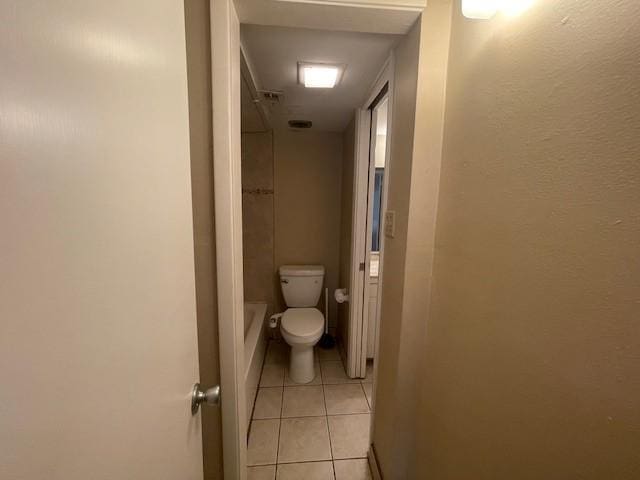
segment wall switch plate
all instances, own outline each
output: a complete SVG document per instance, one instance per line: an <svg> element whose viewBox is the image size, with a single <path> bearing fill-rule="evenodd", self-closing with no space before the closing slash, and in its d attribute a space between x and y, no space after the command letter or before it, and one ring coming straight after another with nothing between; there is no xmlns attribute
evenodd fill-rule
<svg viewBox="0 0 640 480"><path fill-rule="evenodd" d="M384 233L386 237L393 238L395 237L395 211L386 211L384 217Z"/></svg>

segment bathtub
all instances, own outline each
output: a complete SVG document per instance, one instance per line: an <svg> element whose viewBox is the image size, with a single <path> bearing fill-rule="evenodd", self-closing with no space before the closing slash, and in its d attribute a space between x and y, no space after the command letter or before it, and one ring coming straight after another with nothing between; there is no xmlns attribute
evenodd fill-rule
<svg viewBox="0 0 640 480"><path fill-rule="evenodd" d="M258 388L259 381L266 350L267 343L265 331L265 320L267 307L267 303L249 302L244 303L244 312L245 364L245 386L247 409L247 428L248 428Z"/></svg>

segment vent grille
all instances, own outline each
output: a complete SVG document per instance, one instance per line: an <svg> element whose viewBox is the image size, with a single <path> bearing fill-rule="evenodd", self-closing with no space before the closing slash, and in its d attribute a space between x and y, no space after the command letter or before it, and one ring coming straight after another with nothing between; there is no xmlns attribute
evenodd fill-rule
<svg viewBox="0 0 640 480"><path fill-rule="evenodd" d="M283 92L279 91L259 90L259 92L265 100L266 101L272 105L276 105L280 103Z"/></svg>
<svg viewBox="0 0 640 480"><path fill-rule="evenodd" d="M300 129L308 129L312 127L312 121L306 120L289 120L288 123L291 128Z"/></svg>

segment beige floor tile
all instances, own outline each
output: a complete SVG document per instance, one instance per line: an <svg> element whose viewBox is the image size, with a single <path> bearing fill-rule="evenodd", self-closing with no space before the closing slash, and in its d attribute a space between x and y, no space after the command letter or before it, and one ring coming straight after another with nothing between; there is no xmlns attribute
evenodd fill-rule
<svg viewBox="0 0 640 480"><path fill-rule="evenodd" d="M283 387L267 387L259 389L256 399L253 416L253 419L267 419L280 418L281 415Z"/></svg>
<svg viewBox="0 0 640 480"><path fill-rule="evenodd" d="M276 472L276 465L270 465L268 466L262 466L248 467L247 472L247 480L274 480Z"/></svg>
<svg viewBox="0 0 640 480"><path fill-rule="evenodd" d="M372 400L372 391L373 385L370 383L363 383L362 385L365 393L368 404L370 409L372 409L373 405Z"/></svg>
<svg viewBox="0 0 640 480"><path fill-rule="evenodd" d="M358 415L349 415L329 416L328 418L331 441L332 453L334 459L366 458L369 445L370 414L360 414Z"/></svg>
<svg viewBox="0 0 640 480"><path fill-rule="evenodd" d="M278 464L276 480L334 480L334 475L332 462L326 462L295 463L287 464Z"/></svg>
<svg viewBox="0 0 640 480"><path fill-rule="evenodd" d="M289 346L285 342L275 341L271 340L268 346L267 351L265 358L265 364L276 364L287 365L289 358Z"/></svg>
<svg viewBox="0 0 640 480"><path fill-rule="evenodd" d="M326 417L309 417L303 418L282 419L281 423L280 438L278 452L278 463L286 463L331 460L331 450Z"/></svg>
<svg viewBox="0 0 640 480"><path fill-rule="evenodd" d="M292 386L284 387L282 410L282 418L297 417L320 416L327 415L325 404L322 385L316 386Z"/></svg>
<svg viewBox="0 0 640 480"><path fill-rule="evenodd" d="M373 363L370 361L367 362L366 371L366 375L364 379L362 379L362 383L372 383L373 381Z"/></svg>
<svg viewBox="0 0 640 480"><path fill-rule="evenodd" d="M341 361L320 362L323 385L324 384L332 384L355 383L360 383L360 379L352 379L348 377Z"/></svg>
<svg viewBox="0 0 640 480"><path fill-rule="evenodd" d="M278 419L271 419L267 420L252 420L248 446L248 466L275 464L277 459L277 450L280 420Z"/></svg>
<svg viewBox="0 0 640 480"><path fill-rule="evenodd" d="M355 459L351 460L338 460L334 461L335 476L337 480L371 480L372 478L367 459Z"/></svg>
<svg viewBox="0 0 640 480"><path fill-rule="evenodd" d="M322 381L320 365L319 363L315 363L314 366L316 375L313 380L305 385L321 385ZM292 380L289 376L288 369L288 365L285 371L285 375L284 386L293 386L300 385Z"/></svg>
<svg viewBox="0 0 640 480"><path fill-rule="evenodd" d="M324 349L316 346L316 355L320 362L331 361L340 361L340 355L337 346L333 346L335 347L331 349Z"/></svg>
<svg viewBox="0 0 640 480"><path fill-rule="evenodd" d="M349 384L325 385L324 388L326 407L328 415L369 413L369 409L362 385L358 384Z"/></svg>
<svg viewBox="0 0 640 480"><path fill-rule="evenodd" d="M266 364L263 366L263 370L260 382L260 387L270 387L283 386L284 382L284 365L276 364Z"/></svg>

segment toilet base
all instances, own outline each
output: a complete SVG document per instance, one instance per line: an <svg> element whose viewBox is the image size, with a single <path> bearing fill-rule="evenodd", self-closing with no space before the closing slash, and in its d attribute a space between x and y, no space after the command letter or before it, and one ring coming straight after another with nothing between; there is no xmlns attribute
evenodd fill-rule
<svg viewBox="0 0 640 480"><path fill-rule="evenodd" d="M290 358L289 375L292 381L299 384L307 384L314 380L315 376L314 355L313 345L309 346L292 346L290 354Z"/></svg>

